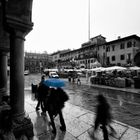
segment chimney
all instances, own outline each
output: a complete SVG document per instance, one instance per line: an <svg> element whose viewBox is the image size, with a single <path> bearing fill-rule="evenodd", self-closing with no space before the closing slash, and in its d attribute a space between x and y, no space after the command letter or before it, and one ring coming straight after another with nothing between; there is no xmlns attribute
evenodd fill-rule
<svg viewBox="0 0 140 140"><path fill-rule="evenodd" d="M122 36L118 36L118 39L122 38L120 37Z"/></svg>

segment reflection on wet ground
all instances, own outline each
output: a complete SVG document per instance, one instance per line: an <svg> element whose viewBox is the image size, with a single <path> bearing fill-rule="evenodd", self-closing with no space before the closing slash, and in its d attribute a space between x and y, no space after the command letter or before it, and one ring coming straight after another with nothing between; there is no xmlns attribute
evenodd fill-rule
<svg viewBox="0 0 140 140"><path fill-rule="evenodd" d="M63 132L64 133L60 132L60 131L58 127L58 124L56 127L58 131L57 135L54 135L51 131L51 127L49 123L49 120L48 115L41 115L41 112L39 111L33 113L31 113L30 116L32 119L34 126L34 131L35 137L34 135L34 140L45 140L43 139L52 140L56 140L57 137L57 140L63 140L65 136L65 133Z"/></svg>
<svg viewBox="0 0 140 140"><path fill-rule="evenodd" d="M67 83L65 88L64 88L67 92L69 94L70 98L69 102L76 105L80 106L91 111L95 111L96 103L96 95L98 95L100 93L104 94L108 100L112 107L113 115L114 115L114 119L127 124L133 126L137 128L140 128L140 123L139 125L140 119L140 94L123 92L124 91L117 91L106 89L100 89L85 85L78 86L78 85L70 83Z"/></svg>
<svg viewBox="0 0 140 140"><path fill-rule="evenodd" d="M125 123L131 126L133 126L137 128L140 128L140 94L134 93L130 93L122 91L108 89L96 88L89 85L78 85L75 83L70 83L66 82L66 86L64 88L67 92L69 94L70 98L69 102L75 105L80 106L86 109L91 111L95 111L96 103L96 98L94 97L100 93L104 94L107 98L112 107L112 109L115 121L116 120ZM25 77L25 87L31 87L31 83L33 83L38 84L40 80L41 74L37 74L33 75L30 75Z"/></svg>

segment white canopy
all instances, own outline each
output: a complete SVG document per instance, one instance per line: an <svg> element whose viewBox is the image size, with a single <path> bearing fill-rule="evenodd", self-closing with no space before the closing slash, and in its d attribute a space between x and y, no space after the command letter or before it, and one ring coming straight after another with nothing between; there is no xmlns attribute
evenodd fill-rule
<svg viewBox="0 0 140 140"><path fill-rule="evenodd" d="M105 68L103 67L99 67L91 69L91 71L99 72L104 71Z"/></svg>
<svg viewBox="0 0 140 140"><path fill-rule="evenodd" d="M126 70L127 68L119 66L114 66L110 67L104 68L104 71L111 71L116 70L121 71L122 70Z"/></svg>
<svg viewBox="0 0 140 140"><path fill-rule="evenodd" d="M130 70L140 70L140 67L136 66L132 66L134 67L129 67Z"/></svg>

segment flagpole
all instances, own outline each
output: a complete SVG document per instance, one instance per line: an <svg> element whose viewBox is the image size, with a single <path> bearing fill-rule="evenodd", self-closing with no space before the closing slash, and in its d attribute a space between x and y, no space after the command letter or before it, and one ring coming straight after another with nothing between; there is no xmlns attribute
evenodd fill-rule
<svg viewBox="0 0 140 140"><path fill-rule="evenodd" d="M90 0L88 2L88 38L90 42Z"/></svg>

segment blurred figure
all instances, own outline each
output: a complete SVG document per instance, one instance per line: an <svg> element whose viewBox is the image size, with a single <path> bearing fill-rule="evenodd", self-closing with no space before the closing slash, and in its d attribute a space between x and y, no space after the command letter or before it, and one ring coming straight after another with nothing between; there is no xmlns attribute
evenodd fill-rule
<svg viewBox="0 0 140 140"><path fill-rule="evenodd" d="M43 83L45 80L45 75L42 75L41 79L41 83L40 81L38 88L37 89L37 96L38 102L36 107L36 111L40 110L39 106L40 108L40 105L43 112L44 109L43 101L45 94L44 96L45 92L44 94L45 90L44 91L45 86L44 88Z"/></svg>
<svg viewBox="0 0 140 140"><path fill-rule="evenodd" d="M122 96L118 95L117 96L119 103L120 106L123 106L123 100Z"/></svg>
<svg viewBox="0 0 140 140"><path fill-rule="evenodd" d="M38 85L35 85L33 82L31 85L32 91L33 95L32 93L33 97L32 95L33 99L33 100L37 99L37 91Z"/></svg>
<svg viewBox="0 0 140 140"><path fill-rule="evenodd" d="M68 81L71 82L71 76L69 74L68 79Z"/></svg>
<svg viewBox="0 0 140 140"><path fill-rule="evenodd" d="M112 121L112 119L111 108L109 104L104 96L100 94L100 95L97 96L98 105L97 106L96 111L97 115L96 113L95 127L94 132L96 131L99 126L100 125L101 125L100 128L102 129L103 133L104 140L109 140L108 135L107 127L109 127L111 131L111 135L114 135L116 132L115 131L110 124Z"/></svg>
<svg viewBox="0 0 140 140"><path fill-rule="evenodd" d="M77 80L77 85L81 85L80 75L78 75Z"/></svg>

